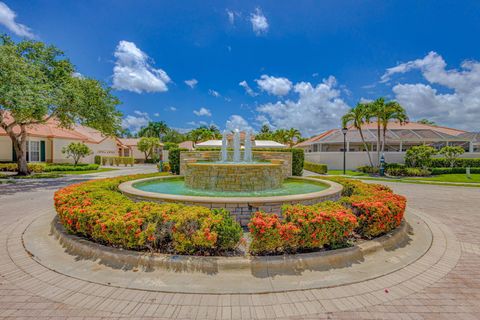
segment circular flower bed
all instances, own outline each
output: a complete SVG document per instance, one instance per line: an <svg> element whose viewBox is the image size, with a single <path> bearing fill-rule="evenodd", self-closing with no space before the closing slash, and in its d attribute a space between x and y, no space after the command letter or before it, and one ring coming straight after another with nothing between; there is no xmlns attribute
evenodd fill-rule
<svg viewBox="0 0 480 320"><path fill-rule="evenodd" d="M79 235L103 244L127 249L146 250L169 253L205 255L232 254L244 242L242 229L226 210L176 204L161 204L150 202L134 202L119 192L118 185L127 181L156 175L138 175L98 180L71 185L56 192L54 197L56 210L61 223L69 233ZM313 206L295 205L284 206L281 214L285 219L280 219L278 214L255 213L250 220L249 227L251 239L249 253L258 255L290 253L342 247L348 245L349 240L357 238L372 238L383 234L399 226L403 218L406 202L404 197L394 194L388 187L363 183L359 181L339 178L330 179L343 185L343 197L337 202L328 201Z"/></svg>

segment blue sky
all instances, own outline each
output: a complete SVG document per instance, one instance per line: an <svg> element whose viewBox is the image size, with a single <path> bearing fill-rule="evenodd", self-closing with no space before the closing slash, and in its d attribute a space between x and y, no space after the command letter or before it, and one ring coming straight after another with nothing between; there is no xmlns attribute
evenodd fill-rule
<svg viewBox="0 0 480 320"><path fill-rule="evenodd" d="M124 125L134 130L149 120L164 120L172 127L186 129L202 124L215 124L221 128L250 127L257 130L263 122L275 127L296 127L308 136L339 125L339 117L359 101L373 99L380 96L398 100L407 110L412 119L428 118L440 124L480 131L480 42L476 40L480 31L480 1L180 1L89 1L17 0L0 2L0 32L6 32L18 40L24 37L45 41L61 48L77 67L79 74L100 79L115 88L115 94L124 102L120 107L125 116Z"/></svg>

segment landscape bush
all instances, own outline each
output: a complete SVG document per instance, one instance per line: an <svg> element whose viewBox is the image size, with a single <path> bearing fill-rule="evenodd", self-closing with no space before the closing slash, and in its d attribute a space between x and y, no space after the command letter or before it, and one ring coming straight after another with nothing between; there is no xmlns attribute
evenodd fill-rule
<svg viewBox="0 0 480 320"><path fill-rule="evenodd" d="M242 230L239 224L224 210L212 210L202 207L190 207L178 204L161 204L150 202L134 202L119 192L118 185L125 181L154 176L159 174L137 175L91 181L68 186L56 192L54 198L55 207L61 223L69 233L79 235L103 244L127 249L144 250L183 254L213 254L226 251L232 251L237 247L242 235Z"/></svg>
<svg viewBox="0 0 480 320"><path fill-rule="evenodd" d="M326 164L321 164L304 161L304 169L315 173L321 174L325 174L328 172L328 168Z"/></svg>
<svg viewBox="0 0 480 320"><path fill-rule="evenodd" d="M39 173L44 171L46 164L42 163L29 163L27 164L29 172ZM0 171L9 172L14 172L18 171L18 168L17 163L0 163Z"/></svg>
<svg viewBox="0 0 480 320"><path fill-rule="evenodd" d="M169 151L169 162L171 173L176 175L180 174L180 153L183 151L188 151L188 149L182 148L170 148Z"/></svg>
<svg viewBox="0 0 480 320"><path fill-rule="evenodd" d="M68 171L83 171L98 170L99 166L98 164L77 164L76 166L71 164L47 164L44 168L44 172Z"/></svg>
<svg viewBox="0 0 480 320"><path fill-rule="evenodd" d="M415 168L416 167L420 167L426 169L431 166L432 161L432 157L437 153L436 149L430 146L421 145L419 146L414 146L410 148L406 151L405 158L405 162L406 166Z"/></svg>
<svg viewBox="0 0 480 320"><path fill-rule="evenodd" d="M464 168L468 167L475 168L480 168L480 158L460 158L456 160L454 164L454 168ZM450 167L450 161L445 158L433 158L431 161L430 167L433 168L443 168Z"/></svg>
<svg viewBox="0 0 480 320"><path fill-rule="evenodd" d="M432 175L449 174L466 174L467 168L463 167L456 167L450 168L452 167L447 167L445 168L431 168L430 170ZM480 167L474 167L470 168L470 173L473 174L480 174Z"/></svg>
<svg viewBox="0 0 480 320"><path fill-rule="evenodd" d="M417 177L428 176L432 173L429 170L421 168L414 168L402 166L403 167L390 167L386 169L386 174L390 175L391 176L404 176Z"/></svg>
<svg viewBox="0 0 480 320"><path fill-rule="evenodd" d="M122 165L126 166L128 165L133 166L134 164L134 158L132 157L111 156L102 156L101 159L101 164L103 165L107 165L114 166L112 165L118 166Z"/></svg>
<svg viewBox="0 0 480 320"><path fill-rule="evenodd" d="M360 166L362 167L358 167L356 170L363 173L372 174L377 174L379 173L379 169L378 167L366 166Z"/></svg>

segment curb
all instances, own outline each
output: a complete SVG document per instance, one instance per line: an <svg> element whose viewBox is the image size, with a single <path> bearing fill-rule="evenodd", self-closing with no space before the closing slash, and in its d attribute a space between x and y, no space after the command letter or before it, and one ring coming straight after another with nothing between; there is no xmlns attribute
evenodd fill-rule
<svg viewBox="0 0 480 320"><path fill-rule="evenodd" d="M334 250L276 256L238 256L232 257L210 256L192 256L154 253L140 252L110 247L93 242L75 235L68 234L59 220L57 215L51 223L51 232L69 254L85 259L99 260L104 264L116 268L124 268L128 269L141 268L154 269L158 268L170 271L185 271L218 272L232 270L251 270L257 273L273 271L304 270L313 270L327 266L332 267L341 267L348 266L363 260L365 256L375 253L381 250L391 250L404 245L408 242L410 225L404 220L398 228L376 239L363 241L352 247Z"/></svg>

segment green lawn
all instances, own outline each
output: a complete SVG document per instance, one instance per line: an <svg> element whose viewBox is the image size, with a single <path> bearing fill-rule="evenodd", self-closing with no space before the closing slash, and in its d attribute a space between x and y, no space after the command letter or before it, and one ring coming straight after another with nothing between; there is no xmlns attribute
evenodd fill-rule
<svg viewBox="0 0 480 320"><path fill-rule="evenodd" d="M346 170L346 175L353 176L368 176L368 174L362 172L350 170ZM328 175L343 175L343 170L328 170Z"/></svg>
<svg viewBox="0 0 480 320"><path fill-rule="evenodd" d="M441 175L436 175L428 177L413 177L403 178L406 180L416 180L435 181L439 182L472 183L480 183L480 174L471 174L469 179L466 174L443 174Z"/></svg>
<svg viewBox="0 0 480 320"><path fill-rule="evenodd" d="M40 179L57 178L61 177L65 175L72 175L89 174L117 170L119 169L111 168L100 168L96 170L76 171L58 171L39 173L33 174L29 176L21 176L9 175L1 173L0 174L0 179Z"/></svg>

